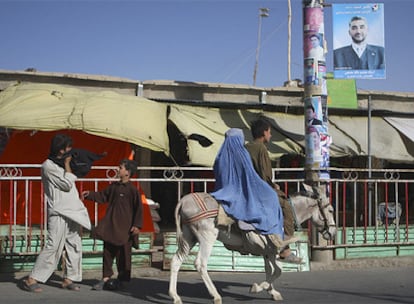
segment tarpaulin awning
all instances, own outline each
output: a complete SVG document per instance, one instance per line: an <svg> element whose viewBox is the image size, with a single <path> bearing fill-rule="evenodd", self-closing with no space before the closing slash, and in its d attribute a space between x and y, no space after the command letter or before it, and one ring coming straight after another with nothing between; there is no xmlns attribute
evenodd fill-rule
<svg viewBox="0 0 414 304"><path fill-rule="evenodd" d="M69 86L46 84L23 84L12 86L0 93L0 126L13 129L49 131L66 129L81 130L87 133L128 142L156 151L162 151L169 154L169 144L167 130L167 105L139 97L119 94L108 91L83 91ZM213 108L197 106L170 104L169 118L187 138L189 158L193 165L211 166L224 139L224 133L230 128L243 128L246 141L251 141L250 123L262 115L268 117L273 126L271 142L268 146L271 158L275 159L287 154L296 155L304 155L304 116L259 110L245 109ZM371 117L371 156L395 162L414 162L414 120L407 118L383 117ZM355 156L368 156L368 118L347 116L329 115L328 133L332 138L330 149L330 157ZM191 135L203 136L210 141L212 145L203 145Z"/></svg>
<svg viewBox="0 0 414 304"><path fill-rule="evenodd" d="M209 146L205 147L195 140L188 140L189 157L193 165L212 166L216 155L224 139L224 133L230 128L241 128L244 132L246 141L252 140L249 126L251 122L261 116L267 117L273 125L272 138L268 146L271 158L275 159L287 154L298 155L304 155L304 115L296 115L277 112L272 112L257 110L223 109L181 105L171 105L171 112L169 118L188 139L193 134L200 135L208 139L213 143ZM330 157L356 156L368 156L368 117L357 117L329 115L328 133L332 138L332 143L330 147ZM381 117L371 117L371 156L395 162L414 162L414 144L410 136L407 140L403 139L398 131L394 128ZM401 131L410 132L408 128L403 129L400 125Z"/></svg>
<svg viewBox="0 0 414 304"><path fill-rule="evenodd" d="M384 119L388 122L395 128L403 134L413 142L414 142L414 119L410 118L389 117L384 117Z"/></svg>
<svg viewBox="0 0 414 304"><path fill-rule="evenodd" d="M387 122L387 118L377 117L371 117L371 132L370 136L371 146L371 155L377 158L395 162L405 162L410 163L414 162L414 142L409 140L402 138L399 132ZM341 140L348 139L352 139L358 146L359 150L353 151L353 155L368 155L368 117L329 116L330 124L329 130L331 130L335 127L342 132L344 136L333 137L333 141L342 144Z"/></svg>
<svg viewBox="0 0 414 304"><path fill-rule="evenodd" d="M203 136L210 140L212 144L204 147L200 142L191 139L187 141L189 157L192 164L197 165L212 166L217 153L224 139L225 132L230 128L238 128L242 129L246 140L250 141L252 138L249 127L250 123L261 115L262 111L252 110L222 109L181 105L171 105L169 118L184 135L187 139L195 134ZM273 130L272 135L272 141L269 145L269 149L272 157L276 158L286 154L296 154L300 153L302 149L300 145L282 133L277 130Z"/></svg>
<svg viewBox="0 0 414 304"><path fill-rule="evenodd" d="M135 144L156 151L163 151L169 155L169 145L167 131L167 106L141 97L124 95L108 91L83 91L72 87L60 85L23 83L9 87L0 93L0 127L22 130L30 130L49 131L65 129L81 130L90 134L119 140Z"/></svg>

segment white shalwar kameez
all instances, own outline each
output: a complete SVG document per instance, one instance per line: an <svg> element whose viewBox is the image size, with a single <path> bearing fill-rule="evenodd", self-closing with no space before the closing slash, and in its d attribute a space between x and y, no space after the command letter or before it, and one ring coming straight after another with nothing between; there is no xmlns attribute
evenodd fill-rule
<svg viewBox="0 0 414 304"><path fill-rule="evenodd" d="M82 244L80 234L80 225L89 230L92 228L87 210L80 199L78 191L75 185L75 181L77 178L74 174L67 172L48 158L42 165L42 179L47 207L48 217L47 238L45 246L37 257L36 262L30 276L37 281L44 283L47 281L55 270L62 254L64 247L66 251L65 259L66 267L64 274L64 278L78 282L82 280Z"/></svg>

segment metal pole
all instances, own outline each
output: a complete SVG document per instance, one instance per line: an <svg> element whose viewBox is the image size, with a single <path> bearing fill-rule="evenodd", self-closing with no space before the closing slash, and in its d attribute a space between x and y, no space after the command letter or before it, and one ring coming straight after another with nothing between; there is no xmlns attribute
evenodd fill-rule
<svg viewBox="0 0 414 304"><path fill-rule="evenodd" d="M372 177L372 166L371 145L371 95L369 95L368 98L368 116L367 137L367 142L368 148L367 146L368 152L368 178L370 181ZM369 221L368 225L371 226L372 220L372 185L371 181L368 184L368 215Z"/></svg>
<svg viewBox="0 0 414 304"><path fill-rule="evenodd" d="M256 84L256 78L258 66L259 56L260 50L261 36L262 18L264 17L268 17L269 15L269 9L267 8L260 8L259 11L258 33L257 45L256 52L255 64L254 68L253 77L253 86L257 85Z"/></svg>
<svg viewBox="0 0 414 304"><path fill-rule="evenodd" d="M290 85L291 79L291 2L292 1L288 0L288 76L288 82Z"/></svg>

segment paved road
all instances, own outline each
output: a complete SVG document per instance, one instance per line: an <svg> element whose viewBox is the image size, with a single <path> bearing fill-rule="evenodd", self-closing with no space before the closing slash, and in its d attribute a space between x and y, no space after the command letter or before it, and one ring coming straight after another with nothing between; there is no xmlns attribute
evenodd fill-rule
<svg viewBox="0 0 414 304"><path fill-rule="evenodd" d="M387 303L414 303L414 266L403 267L382 267L366 269L349 269L316 271L296 273L284 273L275 285L284 297L283 303L296 303L317 304L328 303L332 304L351 303L376 304ZM55 304L64 303L76 304L87 303L154 303L163 304L172 302L168 295L168 273L156 270L148 277L139 277L135 276L127 290L122 292L106 291L90 291L90 286L94 284L99 276L99 272L84 273L84 280L81 285L81 291L77 292L59 289L60 276L54 275L46 285L42 285L44 289L42 293L36 294L23 291L17 287L23 274L0 274L0 287L1 303L26 303L37 304L51 303ZM212 278L223 297L223 303L243 303L266 304L274 303L266 293L255 295L248 293L251 283L261 281L265 275L261 273L211 273ZM195 304L213 303L197 273L191 272L180 273L178 288L184 303ZM143 271L140 275L148 275Z"/></svg>

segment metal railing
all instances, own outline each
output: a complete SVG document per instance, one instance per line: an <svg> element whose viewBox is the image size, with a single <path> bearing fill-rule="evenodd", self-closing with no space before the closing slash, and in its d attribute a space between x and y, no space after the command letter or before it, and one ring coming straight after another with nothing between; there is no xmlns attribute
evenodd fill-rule
<svg viewBox="0 0 414 304"><path fill-rule="evenodd" d="M370 170L355 168L350 169L330 168L330 179L328 180L330 201L334 207L338 233L336 240L324 247L335 248L386 245L414 245L414 170ZM42 247L42 243L33 249L32 240L42 241L47 227L46 210L40 176L40 165L24 165L2 164L0 168L0 238L7 239L7 246L1 245L0 254L32 254ZM138 177L131 180L139 185L147 185L154 191L167 191L164 186L167 182L174 189L167 194L170 198L168 202L158 201L162 209L168 206L172 210L180 197L189 192L208 192L214 189L214 180L212 168L198 167L138 167ZM78 179L77 186L80 193L84 190L100 190L116 179L116 167L109 166L92 167L93 177ZM303 169L297 168L291 169L279 168L274 170L274 179L288 195L299 191L304 176ZM92 223L97 224L104 211L97 203L85 203L91 216ZM302 228L311 231L310 223L305 223ZM152 194L145 193L150 199ZM21 240L22 245L18 245L18 240Z"/></svg>

